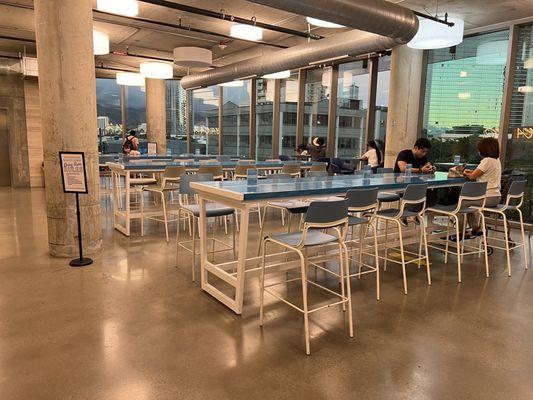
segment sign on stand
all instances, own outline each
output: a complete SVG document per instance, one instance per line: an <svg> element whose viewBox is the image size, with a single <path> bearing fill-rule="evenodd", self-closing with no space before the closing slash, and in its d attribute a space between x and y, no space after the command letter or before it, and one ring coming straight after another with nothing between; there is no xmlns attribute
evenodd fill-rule
<svg viewBox="0 0 533 400"><path fill-rule="evenodd" d="M77 224L78 232L78 236L79 258L70 261L69 266L78 267L90 265L93 261L92 259L83 257L81 219L79 203L79 194L86 194L88 193L84 153L82 152L59 151L62 180L64 193L75 193L76 197Z"/></svg>
<svg viewBox="0 0 533 400"><path fill-rule="evenodd" d="M155 142L147 142L147 153L149 156L153 156L157 155L157 143Z"/></svg>

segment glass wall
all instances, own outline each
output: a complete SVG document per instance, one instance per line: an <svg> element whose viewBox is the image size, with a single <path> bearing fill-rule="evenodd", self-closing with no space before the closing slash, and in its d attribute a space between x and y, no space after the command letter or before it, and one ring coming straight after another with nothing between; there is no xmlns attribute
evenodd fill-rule
<svg viewBox="0 0 533 400"><path fill-rule="evenodd" d="M305 144L311 143L314 138L319 137L323 138L327 146L335 145L327 142L328 118L328 112L330 92L329 86L331 78L331 68L319 68L307 70L306 76L304 101L305 101L303 140Z"/></svg>
<svg viewBox="0 0 533 400"><path fill-rule="evenodd" d="M186 92L181 86L179 80L168 80L165 82L166 86L166 119L167 141L167 148L174 154L184 154L187 150L187 138L186 125L187 121L186 104Z"/></svg>
<svg viewBox="0 0 533 400"><path fill-rule="evenodd" d="M218 120L218 115L219 109L218 102L220 86L212 86L212 87L197 89L192 92L192 124L191 149L194 154L198 148L201 154L218 154L219 127Z"/></svg>
<svg viewBox="0 0 533 400"><path fill-rule="evenodd" d="M517 60L514 69L514 77L512 99L510 113L506 158L505 168L526 174L528 182L525 204L523 210L527 220L533 222L532 208L533 196L533 83L533 24L519 27Z"/></svg>
<svg viewBox="0 0 533 400"><path fill-rule="evenodd" d="M242 86L236 87L223 87L222 129L223 147L223 153L228 155L249 156L249 133L250 111L250 80L242 82Z"/></svg>
<svg viewBox="0 0 533 400"><path fill-rule="evenodd" d="M377 87L376 91L375 118L374 139L381 147L382 152L384 155L384 148L386 140L386 135L387 117L389 96L390 76L390 68L391 56L385 56L380 58L378 62Z"/></svg>
<svg viewBox="0 0 533 400"><path fill-rule="evenodd" d="M279 154L282 155L293 156L297 145L296 140L297 113L298 93L298 72L294 70L289 78L281 80L280 85L280 145Z"/></svg>
<svg viewBox="0 0 533 400"><path fill-rule="evenodd" d="M115 153L121 151L122 139L122 120L121 105L120 86L116 84L116 79L96 78L96 85L97 113L97 120L99 144L99 151L104 154L111 153Z"/></svg>
<svg viewBox="0 0 533 400"><path fill-rule="evenodd" d="M132 129L137 131L137 137L140 139L146 139L146 96L145 89L137 86L124 86L125 91L126 111L126 127L127 131L132 130Z"/></svg>
<svg viewBox="0 0 533 400"><path fill-rule="evenodd" d="M367 63L362 61L340 64L337 85L337 106L335 126L336 135L335 154L340 157L357 157L365 151L366 124L368 104L369 82L369 73Z"/></svg>
<svg viewBox="0 0 533 400"><path fill-rule="evenodd" d="M498 136L504 84L504 76L509 36L509 30L504 30L466 38L452 53L449 48L429 51L428 55L423 132L432 142L432 150L429 158L436 162L450 162L455 154L461 155L462 159L471 162L479 161L475 146L480 136Z"/></svg>
<svg viewBox="0 0 533 400"><path fill-rule="evenodd" d="M272 132L273 112L274 90L274 80L258 79L256 81L257 88L256 109L256 160L264 160L270 158L272 154Z"/></svg>

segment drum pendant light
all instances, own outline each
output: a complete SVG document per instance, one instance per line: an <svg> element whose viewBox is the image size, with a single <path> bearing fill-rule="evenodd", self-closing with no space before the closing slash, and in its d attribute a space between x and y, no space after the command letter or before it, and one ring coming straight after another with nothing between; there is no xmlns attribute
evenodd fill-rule
<svg viewBox="0 0 533 400"><path fill-rule="evenodd" d="M104 32L93 29L93 51L94 55L104 55L109 53L109 36L105 33Z"/></svg>
<svg viewBox="0 0 533 400"><path fill-rule="evenodd" d="M173 53L174 64L181 66L188 67L210 67L212 63L212 50L196 47L177 47L179 48L174 48Z"/></svg>
<svg viewBox="0 0 533 400"><path fill-rule="evenodd" d="M258 41L262 39L263 35L263 29L254 25L237 24L230 27L230 35L235 38L254 41Z"/></svg>
<svg viewBox="0 0 533 400"><path fill-rule="evenodd" d="M144 62L140 64L140 73L143 77L147 78L156 79L173 79L173 69L172 65L168 63L152 61L147 61L149 62Z"/></svg>
<svg viewBox="0 0 533 400"><path fill-rule="evenodd" d="M97 9L100 11L121 15L133 17L139 15L139 8L137 0L97 0Z"/></svg>
<svg viewBox="0 0 533 400"><path fill-rule="evenodd" d="M453 22L454 26L450 27L445 24L419 17L419 28L417 34L407 44L408 47L415 49L437 49L451 47L459 44L463 41L464 29L464 21L459 18L448 18L448 22Z"/></svg>
<svg viewBox="0 0 533 400"><path fill-rule="evenodd" d="M129 86L141 86L141 87L145 85L145 79L140 74L131 72L118 72L116 75L116 81L118 85Z"/></svg>

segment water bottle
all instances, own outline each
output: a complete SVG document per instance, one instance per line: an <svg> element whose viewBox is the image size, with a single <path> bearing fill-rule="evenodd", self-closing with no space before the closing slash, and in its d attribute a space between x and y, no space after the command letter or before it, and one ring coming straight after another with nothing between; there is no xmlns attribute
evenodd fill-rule
<svg viewBox="0 0 533 400"><path fill-rule="evenodd" d="M412 164L406 164L405 172L405 176L406 178L410 178L412 175Z"/></svg>
<svg viewBox="0 0 533 400"><path fill-rule="evenodd" d="M454 166L456 166L460 165L461 161L461 156L459 155L455 155L454 158Z"/></svg>
<svg viewBox="0 0 533 400"><path fill-rule="evenodd" d="M365 179L369 179L371 174L371 166L367 164L368 165L364 165L363 170L363 178Z"/></svg>
<svg viewBox="0 0 533 400"><path fill-rule="evenodd" d="M257 186L258 184L258 173L257 169L248 169L247 172L247 185L250 186Z"/></svg>

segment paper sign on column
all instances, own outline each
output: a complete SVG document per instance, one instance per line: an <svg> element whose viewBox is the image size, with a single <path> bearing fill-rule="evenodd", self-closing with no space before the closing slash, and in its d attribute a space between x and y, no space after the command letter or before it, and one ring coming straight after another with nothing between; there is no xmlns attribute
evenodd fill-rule
<svg viewBox="0 0 533 400"><path fill-rule="evenodd" d="M84 158L84 152L59 152L64 193L87 193L87 183Z"/></svg>

